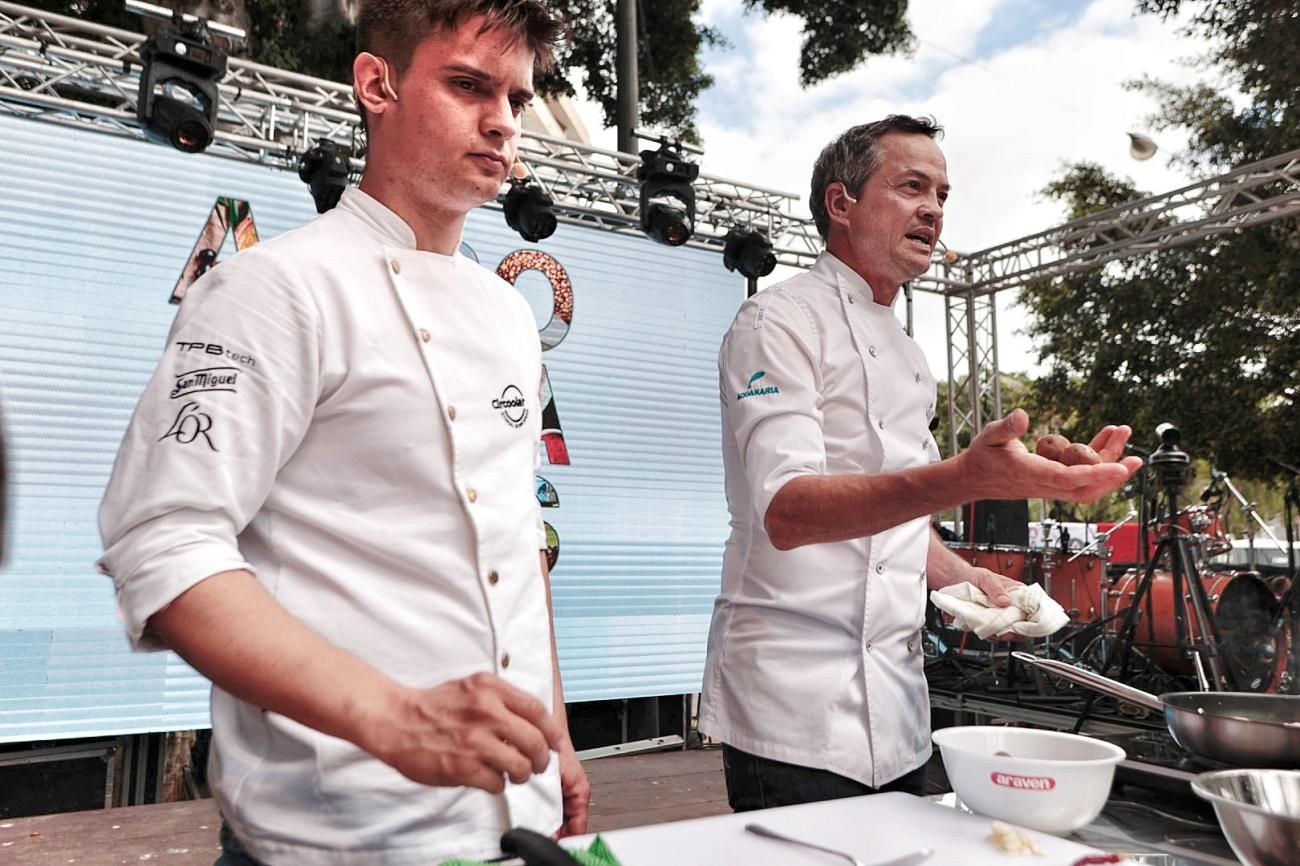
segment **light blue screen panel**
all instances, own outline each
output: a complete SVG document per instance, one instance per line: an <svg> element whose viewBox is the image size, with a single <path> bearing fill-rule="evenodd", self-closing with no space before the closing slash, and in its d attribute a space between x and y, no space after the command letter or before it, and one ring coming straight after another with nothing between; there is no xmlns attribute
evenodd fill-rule
<svg viewBox="0 0 1300 866"><path fill-rule="evenodd" d="M315 216L308 191L294 174L18 118L0 117L0 383L10 455L10 554L0 573L0 742L185 729L208 725L207 683L172 653L132 653L115 614L111 582L91 567L100 550L96 512L120 437L159 354L176 308L166 301L218 196L248 201L261 239L272 237ZM645 239L566 224L540 246L522 242L494 208L471 213L465 239L490 269L517 249L542 249L562 265L573 283L573 315L562 342L543 354L570 463L541 466L560 504L544 512L559 538L560 554L553 578L559 644L567 698L574 701L693 692L699 688L709 612L718 584L726 517L721 473L715 359L718 343L743 294L743 283L724 269L717 253L659 246ZM539 330L551 318L552 290L541 271L525 270L515 283L537 312ZM220 258L235 254L229 238Z"/></svg>

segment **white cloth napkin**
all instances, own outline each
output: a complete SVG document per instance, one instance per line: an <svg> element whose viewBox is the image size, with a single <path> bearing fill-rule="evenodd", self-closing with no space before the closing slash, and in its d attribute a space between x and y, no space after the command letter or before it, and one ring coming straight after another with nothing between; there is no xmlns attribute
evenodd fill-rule
<svg viewBox="0 0 1300 866"><path fill-rule="evenodd" d="M930 599L938 607L955 618L955 627L974 632L978 638L1009 632L1028 637L1043 637L1054 633L1069 622L1069 618L1060 604L1053 599L1037 584L1029 584L1008 591L1012 604L1008 607L999 607L979 589L969 582L963 582L930 592Z"/></svg>

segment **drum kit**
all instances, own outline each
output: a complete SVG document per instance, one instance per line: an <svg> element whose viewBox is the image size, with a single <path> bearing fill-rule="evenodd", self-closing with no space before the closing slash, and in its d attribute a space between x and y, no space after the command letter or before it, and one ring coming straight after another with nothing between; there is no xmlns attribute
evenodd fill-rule
<svg viewBox="0 0 1300 866"><path fill-rule="evenodd" d="M1178 536L1191 552L1218 640L1218 649L1240 690L1275 693L1282 685L1288 669L1292 645L1290 627L1278 617L1281 600L1290 584L1266 582L1258 573L1245 570L1209 570L1208 559L1232 549L1221 511L1212 505L1196 504L1146 522L1151 537ZM1070 616L1072 625L1050 641L1069 642L1076 633L1101 638L1103 644L1117 640L1146 570L1129 564L1112 565L1109 535L1137 515L1133 513L1081 549L1071 549L1066 532L1046 521L1039 546L1029 547L949 542L947 546L965 561L1022 582L1039 584ZM1175 616L1175 579L1167 556L1152 567L1149 585L1136 616L1135 638L1153 663L1171 675L1193 677L1196 673L1195 659L1186 646L1211 639L1194 616L1188 618L1180 641ZM1074 658L1083 655L1075 646Z"/></svg>

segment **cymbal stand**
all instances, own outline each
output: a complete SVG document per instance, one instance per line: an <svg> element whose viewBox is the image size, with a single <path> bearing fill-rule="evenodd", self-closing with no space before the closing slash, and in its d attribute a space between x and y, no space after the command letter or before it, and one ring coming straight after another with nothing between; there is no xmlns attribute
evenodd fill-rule
<svg viewBox="0 0 1300 866"><path fill-rule="evenodd" d="M1222 482L1227 490L1238 504L1244 514L1253 519L1273 543L1279 551L1282 550L1282 543L1269 528L1267 524L1260 516L1254 503L1247 500L1234 485L1226 473L1213 469L1211 475L1211 485ZM1251 551L1251 566L1254 567L1253 533L1251 533L1252 538Z"/></svg>
<svg viewBox="0 0 1300 866"><path fill-rule="evenodd" d="M1136 509L1131 508L1126 515L1109 529L1097 534L1092 541L1069 557L1066 562L1072 562L1076 559L1090 552L1095 548L1105 544L1109 540L1110 536L1123 526L1136 517L1138 513Z"/></svg>

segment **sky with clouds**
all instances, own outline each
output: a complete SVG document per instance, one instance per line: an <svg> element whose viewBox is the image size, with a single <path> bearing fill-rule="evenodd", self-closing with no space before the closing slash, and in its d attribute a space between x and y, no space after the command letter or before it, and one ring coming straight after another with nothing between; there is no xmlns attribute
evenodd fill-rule
<svg viewBox="0 0 1300 866"><path fill-rule="evenodd" d="M1038 194L1069 161L1091 160L1156 194L1194 181L1167 161L1184 143L1178 132L1151 133L1161 147L1156 157L1141 163L1128 156L1128 131L1150 132L1146 119L1158 106L1148 95L1124 89L1124 82L1146 76L1181 84L1206 77L1199 64L1190 64L1206 47L1180 32L1178 22L1135 13L1136 0L909 0L908 19L918 43L912 56L870 58L856 70L805 90L798 84L799 18L747 13L741 0L702 0L701 20L721 30L731 46L707 51L702 59L716 83L700 99L698 121L705 151L701 159L703 172L799 194L805 215L809 171L820 149L844 128L897 112L934 115L947 130L942 144L953 189L946 211L943 239L951 249L973 251L1049 228L1064 221L1062 208ZM1017 332L1026 318L1008 292L998 295L999 357L1001 370L1034 372L1036 354L1028 338ZM947 363L941 298L917 293L916 336L941 379ZM578 106L596 145L615 149L615 132L601 128L600 114L591 106ZM783 276L781 268L762 284Z"/></svg>

